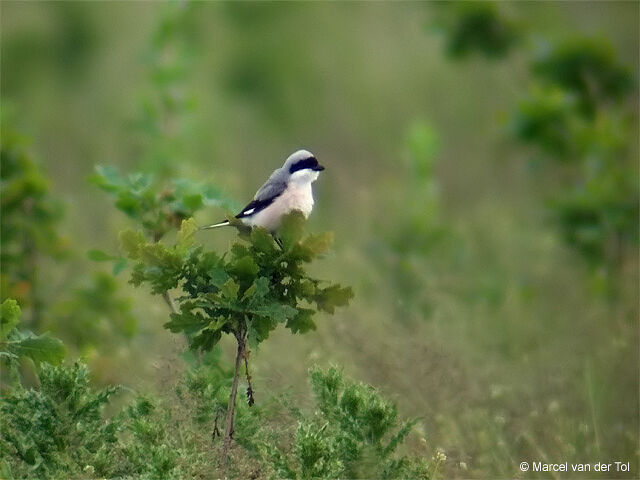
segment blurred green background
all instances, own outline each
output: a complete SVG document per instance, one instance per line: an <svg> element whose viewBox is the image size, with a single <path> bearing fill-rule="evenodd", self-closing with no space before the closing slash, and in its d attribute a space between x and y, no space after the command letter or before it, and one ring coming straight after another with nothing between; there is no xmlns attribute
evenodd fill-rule
<svg viewBox="0 0 640 480"><path fill-rule="evenodd" d="M297 148L309 148L327 168L314 186L316 206L310 221L311 231L335 230L335 251L316 266L317 274L353 286L356 295L349 308L318 320L318 331L295 338L279 329L252 358L257 392L288 392L303 398L310 365L338 363L352 376L372 384L396 401L403 414L421 417L420 435L410 445L418 456L446 451L445 477L476 478L519 476L519 461L631 462L631 472L611 472L611 477L631 478L638 475L638 297L637 210L639 4L635 2L403 3L290 3L6 2L2 3L1 97L3 150L16 131L30 140L28 149L43 177L41 201L51 210L30 227L10 223L9 206L3 200L3 297L19 297L28 329L53 332L90 365L96 381L158 391L178 375L184 343L161 328L169 312L159 299L127 285L124 273L112 278L110 265L91 262L85 252L95 248L117 253L119 231L132 224L88 179L96 165L114 165L122 172L153 173L160 181L182 177L216 185L230 208L245 205L267 176ZM224 250L236 236L231 229L199 233L201 241ZM198 224L216 222L226 213L220 206L209 205L196 214ZM4 198L11 180L3 176ZM11 228L28 232L14 238Z"/></svg>

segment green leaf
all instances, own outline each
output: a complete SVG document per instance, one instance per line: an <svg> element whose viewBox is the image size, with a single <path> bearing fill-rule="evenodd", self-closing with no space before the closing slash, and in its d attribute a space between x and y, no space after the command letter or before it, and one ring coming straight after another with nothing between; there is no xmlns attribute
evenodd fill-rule
<svg viewBox="0 0 640 480"><path fill-rule="evenodd" d="M318 235L310 235L303 239L301 243L294 250L294 254L303 260L309 262L319 255L328 252L333 242L333 232L326 232Z"/></svg>
<svg viewBox="0 0 640 480"><path fill-rule="evenodd" d="M253 283L245 292L241 300L249 300L252 302L254 302L264 298L269 291L269 280L265 277L258 277Z"/></svg>
<svg viewBox="0 0 640 480"><path fill-rule="evenodd" d="M208 275L212 284L219 288L227 282L230 278L226 271L223 268L215 267L208 270Z"/></svg>
<svg viewBox="0 0 640 480"><path fill-rule="evenodd" d="M251 256L248 255L243 257L229 263L227 268L230 273L237 277L244 279L249 279L255 277L259 270L258 266Z"/></svg>
<svg viewBox="0 0 640 480"><path fill-rule="evenodd" d="M92 249L87 252L87 257L91 260L96 262L100 262L116 260L119 258L98 249Z"/></svg>
<svg viewBox="0 0 640 480"><path fill-rule="evenodd" d="M294 210L283 217L280 229L277 231L283 243L285 250L289 250L294 245L303 237L306 220L302 212L298 210Z"/></svg>
<svg viewBox="0 0 640 480"><path fill-rule="evenodd" d="M171 320L164 324L164 328L168 329L174 333L178 333L182 332L189 333L193 333L199 331L207 323L205 318L200 312L192 312L188 310L181 310L181 313L174 313L170 314Z"/></svg>
<svg viewBox="0 0 640 480"><path fill-rule="evenodd" d="M129 216L133 218L138 218L138 215L143 211L141 204L140 199L133 195L129 192L121 192L118 198L115 203L116 207L123 212Z"/></svg>
<svg viewBox="0 0 640 480"><path fill-rule="evenodd" d="M316 255L323 254L329 251L333 243L334 239L333 232L326 232L316 235L310 235L304 240L303 245L308 248Z"/></svg>
<svg viewBox="0 0 640 480"><path fill-rule="evenodd" d="M46 362L54 364L60 363L64 358L66 350L61 340L45 334L38 336L29 336L18 341L10 343L10 348L12 352L20 356L26 356L32 359L35 363Z"/></svg>
<svg viewBox="0 0 640 480"><path fill-rule="evenodd" d="M257 251L269 254L276 252L276 249L273 237L267 230L261 227L255 227L251 233L250 240L253 246Z"/></svg>
<svg viewBox="0 0 640 480"><path fill-rule="evenodd" d="M143 233L140 231L135 232L131 230L125 230L120 233L119 236L121 247L131 259L136 259L140 258L140 254L142 247L146 244L146 239Z"/></svg>
<svg viewBox="0 0 640 480"><path fill-rule="evenodd" d="M234 259L238 259L248 255L250 255L250 251L248 247L244 245L239 243L236 243L231 246L231 252Z"/></svg>
<svg viewBox="0 0 640 480"><path fill-rule="evenodd" d="M288 320L285 326L290 329L292 333L305 333L312 330L316 330L316 325L312 318L315 311L309 309L298 308L298 314Z"/></svg>
<svg viewBox="0 0 640 480"><path fill-rule="evenodd" d="M315 295L316 291L316 286L314 282L308 279L303 279L300 283L299 288L299 292L296 293L300 296L306 299Z"/></svg>
<svg viewBox="0 0 640 480"><path fill-rule="evenodd" d="M225 282L220 288L220 292L224 298L229 299L227 300L235 301L237 298L239 287L239 285L231 278Z"/></svg>
<svg viewBox="0 0 640 480"><path fill-rule="evenodd" d="M147 243L141 246L139 253L140 259L145 263L154 266L160 267L165 270L167 270L178 268L182 265L182 258L179 253L172 249L168 249L165 245L159 242L154 243Z"/></svg>
<svg viewBox="0 0 640 480"><path fill-rule="evenodd" d="M125 182L115 167L111 166L96 166L95 169L96 173L95 173L89 177L89 181L106 191L111 192L117 191L125 186Z"/></svg>
<svg viewBox="0 0 640 480"><path fill-rule="evenodd" d="M314 299L317 305L318 309L333 314L335 310L335 307L346 306L353 297L354 295L351 287L341 287L338 283L322 289L318 289Z"/></svg>
<svg viewBox="0 0 640 480"><path fill-rule="evenodd" d="M270 332L276 328L278 324L276 320L268 316L259 316L253 317L249 325L249 329L248 336L251 347L255 348L268 337Z"/></svg>
<svg viewBox="0 0 640 480"><path fill-rule="evenodd" d="M195 240L195 234L198 229L193 218L190 218L182 221L181 227L177 235L177 243L178 247L183 248L187 248L192 246Z"/></svg>
<svg viewBox="0 0 640 480"><path fill-rule="evenodd" d="M135 285L139 285L145 282L150 284L152 288L152 292L159 294L177 286L181 278L183 266L183 257L174 249L168 249L161 242L155 243L146 243L138 246L138 250L133 252L140 261L134 266L130 281Z"/></svg>
<svg viewBox="0 0 640 480"><path fill-rule="evenodd" d="M139 172L135 172L128 175L128 188L136 193L145 193L149 190L152 185L153 177L151 174L144 174Z"/></svg>
<svg viewBox="0 0 640 480"><path fill-rule="evenodd" d="M120 258L114 263L112 273L115 277L116 276L123 270L127 267L128 263L126 258Z"/></svg>
<svg viewBox="0 0 640 480"><path fill-rule="evenodd" d="M217 331L221 329L226 325L227 321L225 317L224 316L220 316L213 320L212 320L206 328L208 330L213 331Z"/></svg>
<svg viewBox="0 0 640 480"><path fill-rule="evenodd" d="M6 339L9 332L18 324L21 313L21 309L16 300L9 298L4 301L0 307L0 342Z"/></svg>
<svg viewBox="0 0 640 480"><path fill-rule="evenodd" d="M281 304L275 301L270 303L250 308L248 311L256 315L270 318L279 323L283 323L297 314L298 310L295 308L285 304Z"/></svg>
<svg viewBox="0 0 640 480"><path fill-rule="evenodd" d="M218 343L221 338L221 330L213 331L213 332L205 328L200 334L192 338L190 342L190 347L193 351L199 349L203 351L208 351L212 350L214 346Z"/></svg>

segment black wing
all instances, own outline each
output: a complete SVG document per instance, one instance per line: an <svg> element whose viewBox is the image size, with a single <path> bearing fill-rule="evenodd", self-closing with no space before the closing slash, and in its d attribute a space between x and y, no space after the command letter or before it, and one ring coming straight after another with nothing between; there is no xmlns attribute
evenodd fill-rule
<svg viewBox="0 0 640 480"><path fill-rule="evenodd" d="M250 216L255 214L267 207L283 192L281 192L276 195L272 197L266 199L258 200L252 200L247 206L243 208L241 212L236 215L236 218L242 218Z"/></svg>
<svg viewBox="0 0 640 480"><path fill-rule="evenodd" d="M262 210L267 207L285 191L287 184L286 180L288 173L281 168L274 171L267 181L261 187L256 193L253 200L238 214L237 213L236 218L243 218L254 214Z"/></svg>

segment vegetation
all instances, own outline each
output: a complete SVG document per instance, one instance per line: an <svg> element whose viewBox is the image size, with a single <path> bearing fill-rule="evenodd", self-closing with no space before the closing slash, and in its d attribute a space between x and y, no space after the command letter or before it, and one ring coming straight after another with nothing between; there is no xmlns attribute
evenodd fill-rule
<svg viewBox="0 0 640 480"><path fill-rule="evenodd" d="M553 47L533 63L532 70L539 84L536 95L522 103L514 119L514 132L523 141L539 146L551 160L565 165L567 185L563 191L554 195L551 205L566 241L582 253L593 267L609 270L619 268L625 258L638 244L639 193L637 182L633 181L634 164L623 139L627 137L625 130L631 127L629 113L620 104L631 93L633 84L631 72L617 61L613 47L605 40L592 38L572 38Z"/></svg>
<svg viewBox="0 0 640 480"><path fill-rule="evenodd" d="M511 128L517 139L538 147L546 159L563 165L564 183L560 192L555 192L550 203L565 240L583 254L594 269L606 272L620 267L630 250L637 248L640 193L638 188L636 163L625 140L629 137L633 122L631 109L623 102L633 94L634 81L631 70L617 60L615 50L606 38L575 36L544 47L534 54L523 45L529 59L532 76L532 95L521 103L513 116ZM460 3L446 6L440 22L448 40L447 53L455 58L476 50L491 58L504 57L509 49L518 43L514 23L491 2L479 4Z"/></svg>
<svg viewBox="0 0 640 480"><path fill-rule="evenodd" d="M120 296L117 283L105 272L92 272L85 263L79 265L77 245L61 233L60 225L64 218L62 201L49 192L49 181L29 151L27 140L10 128L3 126L2 161L2 298L7 308L19 312L11 317L17 319L20 314L25 331L53 331L73 350L83 354L108 350L115 344L132 337L137 332L137 322L131 311L131 301ZM56 265L56 275L46 273L51 261ZM100 252L89 252L90 258L100 257Z"/></svg>
<svg viewBox="0 0 640 480"><path fill-rule="evenodd" d="M336 307L346 305L353 295L351 289L320 281L307 275L302 266L329 249L331 235L310 235L303 238L304 218L301 212L294 212L284 218L278 234L282 245L280 249L266 229L256 228L245 234L250 243L249 247L239 243L233 245L228 256L222 256L195 245L196 225L191 221L183 222L174 247L169 249L158 243L147 243L142 232L124 231L120 236L123 248L134 263L131 281L134 285L149 284L154 294L165 295L174 311L165 327L173 332L187 334L190 348L207 352L217 345L223 333L233 335L237 343L234 376L226 416L224 437L225 447L223 454L225 458L232 439L235 402L241 365L243 361L248 384L247 397L250 406L255 402L248 366L249 346L257 348L280 323L294 333L303 333L316 328L312 316L318 310L333 313ZM178 296L176 308L167 292L180 285L185 295ZM245 227L238 221L239 229Z"/></svg>
<svg viewBox="0 0 640 480"><path fill-rule="evenodd" d="M2 166L1 180L2 184L2 214L1 218L2 240L2 265L1 288L3 301L10 297L31 308L29 323L33 328L41 327L46 294L40 286L38 267L42 256L52 256L56 258L64 253L65 245L57 230L61 214L61 203L50 194L47 180L27 152L25 146L26 141L13 130L3 128L1 156Z"/></svg>
<svg viewBox="0 0 640 480"><path fill-rule="evenodd" d="M437 467L423 460L394 455L397 448L404 440L417 420L399 423L395 405L382 397L370 386L346 381L338 369L333 367L325 371L313 367L310 374L316 409L314 416L306 416L296 411L298 423L293 440L289 440L290 449L286 453L274 447L274 442L264 442L258 446L271 464L278 478L364 478L368 477L385 478L430 478Z"/></svg>
<svg viewBox="0 0 640 480"><path fill-rule="evenodd" d="M530 478L519 462L572 463L629 462L629 471L609 471L606 478L638 478L638 87L639 5L629 1L585 4L531 2L359 3L56 3L6 2L2 4L0 223L1 232L0 415L0 478ZM307 222L292 214L279 234L284 249L263 229L196 230L238 210L287 154L298 148L310 148L327 168L314 185L315 209ZM566 472L567 478L603 478L602 472Z"/></svg>
<svg viewBox="0 0 640 480"><path fill-rule="evenodd" d="M27 331L22 331L17 328L20 320L21 309L15 299L7 299L0 305L0 360L4 375L1 379L0 388L17 381L20 360L28 359L38 364L42 362L60 363L65 355L65 348L60 340L47 335L37 335Z"/></svg>
<svg viewBox="0 0 640 480"><path fill-rule="evenodd" d="M52 366L45 364L39 373L40 388L36 390L19 386L6 395L0 405L0 452L3 458L0 467L4 478L155 478L192 478L196 475L219 475L219 459L213 454L208 436L202 434L202 424L208 423L215 412L205 407L215 399L215 390L226 389L228 377L209 367L192 370L179 386L181 400L196 407L197 415L184 417L184 412L177 412L164 402L140 396L114 412L113 397L122 394L122 387L110 387L98 390L90 386L89 369L77 362L71 366ZM392 429L399 427L395 405L384 399L370 387L345 381L339 371L314 369L311 373L311 382L322 417L297 410L295 417L299 423L296 432L290 439L291 428L286 425L264 426L268 419L263 412L248 412L247 407L239 409L238 441L246 445L253 454L253 463L234 464L234 473L239 476L248 475L247 467L260 476L299 478L354 476L368 472L388 478L429 478L429 464L406 457L393 458L393 453L403 441L415 421L404 423L395 434ZM289 451L280 448L274 438L291 446ZM106 406L111 406L112 414L105 416Z"/></svg>

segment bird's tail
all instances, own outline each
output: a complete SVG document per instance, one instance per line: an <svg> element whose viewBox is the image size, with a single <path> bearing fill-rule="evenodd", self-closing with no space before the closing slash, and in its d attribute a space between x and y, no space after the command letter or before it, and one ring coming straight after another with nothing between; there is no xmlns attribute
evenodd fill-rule
<svg viewBox="0 0 640 480"><path fill-rule="evenodd" d="M214 224L206 226L200 227L200 230L212 229L224 226L228 226L230 221L226 220L215 224Z"/></svg>

